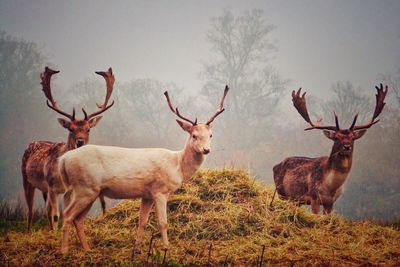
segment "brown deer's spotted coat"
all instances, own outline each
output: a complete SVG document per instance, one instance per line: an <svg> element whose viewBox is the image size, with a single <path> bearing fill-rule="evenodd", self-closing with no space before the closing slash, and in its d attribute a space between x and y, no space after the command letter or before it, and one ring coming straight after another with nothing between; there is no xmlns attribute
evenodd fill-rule
<svg viewBox="0 0 400 267"><path fill-rule="evenodd" d="M36 141L30 144L23 155L21 169L23 180L24 193L28 207L28 231L31 231L33 212L33 205L35 189L41 190L46 203L47 215L50 228L54 229L54 221L58 221L58 214L57 195L65 192L58 171L58 158L68 151L84 145L89 142L89 136L90 128L95 127L101 118L99 115L111 107L114 103L107 105L108 100L112 92L114 79L111 67L107 72L95 72L106 79L107 95L104 104L98 105L99 110L89 115L82 109L85 119L75 119L75 108L72 115L60 110L52 96L51 88L50 84L52 75L56 74L59 72L46 67L44 72L41 75L42 85L42 89L48 101L47 102L48 107L60 114L68 118L68 120L63 118L58 118L58 122L69 131L68 139L67 143L56 143L45 141ZM100 196L102 207L104 213L105 207L104 197Z"/></svg>
<svg viewBox="0 0 400 267"><path fill-rule="evenodd" d="M376 105L373 117L370 122L364 125L355 126L358 115L356 115L349 129L340 129L338 118L335 113L335 126L322 126L317 123L313 123L308 114L305 97L305 93L301 95L301 87L297 92L293 91L292 94L293 104L302 117L312 126L305 130L317 129L324 130L323 132L326 137L334 141L330 156L316 158L298 157L291 157L276 165L273 168L274 181L276 186L276 190L281 198L295 201L302 205L311 205L312 213L319 213L319 206L322 205L325 213L329 214L332 210L334 203L342 193L342 187L349 173L352 166L352 160L354 141L362 137L369 128L380 120L375 120L382 111L385 104L384 101L388 89L384 90L381 83L380 88L376 87L377 91L376 98Z"/></svg>
<svg viewBox="0 0 400 267"><path fill-rule="evenodd" d="M57 161L58 157L62 155L67 151L67 147L65 143L56 143L45 141L35 141L29 145L24 154L22 160L22 169L24 184L27 182L42 191L47 193L49 185L53 187L57 193L63 193L63 188L60 179L58 178Z"/></svg>

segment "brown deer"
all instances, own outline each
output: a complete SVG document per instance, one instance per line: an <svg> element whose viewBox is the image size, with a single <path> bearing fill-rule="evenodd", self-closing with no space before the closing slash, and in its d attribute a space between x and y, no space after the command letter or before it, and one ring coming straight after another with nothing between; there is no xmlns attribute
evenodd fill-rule
<svg viewBox="0 0 400 267"><path fill-rule="evenodd" d="M317 129L322 130L325 136L334 141L330 156L318 157L319 158L293 157L287 158L282 162L273 167L274 179L276 190L281 198L297 201L301 205L311 205L311 211L317 215L321 204L325 215L331 213L334 204L342 192L342 187L350 171L352 164L352 157L354 141L362 137L370 127L378 122L377 118L383 109L385 104L384 100L388 90L387 85L384 91L381 83L380 88L376 87L377 91L376 98L376 107L372 118L370 122L366 124L357 126L356 124L358 113L355 117L349 129L341 129L337 115L335 113L335 126L319 126L320 120L316 123L312 122L309 116L306 105L305 93L301 95L301 88L296 92L292 91L292 100L295 107L300 114L311 126L305 130Z"/></svg>
<svg viewBox="0 0 400 267"><path fill-rule="evenodd" d="M107 91L105 100L102 105L97 105L100 110L88 115L82 107L84 115L84 119L77 119L75 116L75 109L73 109L72 115L60 110L52 95L50 83L52 75L59 73L59 72L46 67L44 72L40 74L41 79L42 89L47 99L46 106L69 119L58 118L58 122L69 131L67 143L57 143L46 141L36 141L30 144L23 155L21 168L23 179L23 183L25 196L28 207L28 223L27 228L29 233L31 231L32 223L34 195L36 188L42 191L43 196L46 203L47 216L49 223L50 229L54 230L54 220L58 221L58 214L57 195L65 192L58 173L57 163L59 157L68 151L87 144L89 140L89 133L91 128L95 127L102 117L99 115L109 109L115 103L107 104L113 90L113 86L115 79L111 68L106 72L95 72L105 78ZM105 208L105 204L104 199L101 195L100 198L104 214Z"/></svg>
<svg viewBox="0 0 400 267"><path fill-rule="evenodd" d="M100 194L115 199L130 199L141 198L141 204L136 242L141 242L143 238L144 228L147 223L151 209L154 203L163 244L165 250L169 243L167 233L168 224L167 219L167 202L170 195L175 191L197 171L211 150L212 126L214 119L224 111L223 103L229 89L227 85L218 108L212 117L205 123L197 123L197 119L191 120L181 115L178 109L173 107L167 92L165 94L169 107L173 113L182 120L176 120L180 126L189 136L183 149L179 151L173 151L161 148L147 148L137 149L107 146L89 145L66 153L60 158L58 167L61 178L66 188L64 198L63 225L62 253L68 253L70 229L73 224L84 250L88 250L89 246L84 231L84 220L93 203Z"/></svg>

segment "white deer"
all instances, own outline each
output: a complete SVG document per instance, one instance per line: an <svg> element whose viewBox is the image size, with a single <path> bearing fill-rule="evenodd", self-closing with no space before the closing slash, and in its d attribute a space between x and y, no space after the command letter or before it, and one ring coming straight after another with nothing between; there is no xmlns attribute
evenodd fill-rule
<svg viewBox="0 0 400 267"><path fill-rule="evenodd" d="M174 108L168 96L168 92L164 93L171 111L183 120L176 120L182 129L189 133L189 137L183 149L179 151L173 151L161 148L152 148L136 149L105 146L88 145L66 153L59 160L59 171L67 192L64 196L63 233L61 252L68 253L69 238L71 223L75 225L77 234L84 250L88 250L89 246L84 231L84 220L94 201L101 195L116 199L127 199L142 198L141 203L138 229L136 238L136 242L141 242L151 208L155 202L156 214L162 238L163 246L167 250L169 243L167 233L167 203L169 195L175 191L197 171L210 151L212 132L212 123L215 118L224 111L223 103L229 89L226 85L223 96L216 112L206 123L198 123L182 116L179 112L178 108Z"/></svg>

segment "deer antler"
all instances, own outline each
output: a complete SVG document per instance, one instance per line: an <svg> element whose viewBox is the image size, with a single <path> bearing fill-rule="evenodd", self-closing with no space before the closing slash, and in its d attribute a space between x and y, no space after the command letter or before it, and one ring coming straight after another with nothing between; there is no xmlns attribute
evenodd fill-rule
<svg viewBox="0 0 400 267"><path fill-rule="evenodd" d="M337 115L334 112L336 126L321 126L317 123L318 124L314 124L311 120L308 113L306 103L306 97L305 99L306 92L305 92L301 95L300 96L302 87L296 92L294 89L292 92L292 99L294 106L302 117L303 117L305 121L309 123L311 126L310 128L306 128L305 130L318 129L325 130L329 130L336 131L340 129ZM319 122L321 121L320 119Z"/></svg>
<svg viewBox="0 0 400 267"><path fill-rule="evenodd" d="M355 115L352 125L350 126L350 130L354 131L358 130L367 129L378 122L379 122L379 120L375 120L380 114L382 111L386 103L384 102L386 95L388 91L388 86L386 85L384 91L383 86L381 82L380 87L376 86L375 87L377 91L376 98L376 104L373 116L369 123L368 123L364 125L355 126L358 116L358 114Z"/></svg>
<svg viewBox="0 0 400 267"><path fill-rule="evenodd" d="M82 110L85 116L85 120L88 120L104 112L114 105L114 101L109 105L107 106L110 97L113 91L113 87L115 80L115 78L112 71L112 68L110 67L107 72L101 71L94 72L97 74L103 76L106 82L106 95L104 103L102 105L96 104L99 109L99 110L89 115L88 116L86 112L82 107Z"/></svg>
<svg viewBox="0 0 400 267"><path fill-rule="evenodd" d="M229 88L227 84L225 87L223 96L220 102L217 110L213 116L206 122L206 126L207 125L211 124L212 121L225 110L223 106L225 98L229 90Z"/></svg>
<svg viewBox="0 0 400 267"><path fill-rule="evenodd" d="M196 125L197 123L197 117L194 122L191 120L185 117L180 114L178 108L174 108L172 104L167 91L165 91L164 94L167 100L168 105L171 111L175 114L180 118L192 124L192 125Z"/></svg>
<svg viewBox="0 0 400 267"><path fill-rule="evenodd" d="M59 109L52 95L51 90L51 79L52 75L59 73L59 71L53 70L46 66L44 72L40 74L42 89L45 95L48 100L46 102L47 106L55 111L60 114L68 118L72 121L76 120L75 119L75 109L73 109L73 111L72 115L69 114Z"/></svg>

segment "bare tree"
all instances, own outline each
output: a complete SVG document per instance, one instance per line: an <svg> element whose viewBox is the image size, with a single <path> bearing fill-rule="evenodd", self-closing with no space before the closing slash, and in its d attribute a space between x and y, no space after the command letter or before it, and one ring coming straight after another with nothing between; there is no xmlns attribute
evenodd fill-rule
<svg viewBox="0 0 400 267"><path fill-rule="evenodd" d="M21 179L15 179L21 175L17 166L21 166L18 162L25 147L32 139L35 136L39 136L46 128L48 122L47 118L49 113L43 99L43 95L40 88L40 80L39 75L45 61L45 57L41 51L35 43L15 39L3 32L0 32L0 123L3 129L0 133L0 166L1 170L0 177L0 187L8 189L0 192L0 197L13 193L20 187ZM37 104L42 102L42 106Z"/></svg>
<svg viewBox="0 0 400 267"><path fill-rule="evenodd" d="M379 74L378 76L378 80L388 85L391 91L393 91L396 96L399 105L400 107L400 67L395 73Z"/></svg>
<svg viewBox="0 0 400 267"><path fill-rule="evenodd" d="M230 133L241 131L243 139L236 143L246 147L250 144L257 144L263 137L278 103L284 91L287 81L282 79L275 69L270 64L271 55L276 49L270 36L274 27L265 20L262 10L255 9L235 17L230 10L225 10L222 15L211 19L211 28L207 36L207 40L210 44L214 59L204 65L204 69L200 76L206 81L201 94L217 96L224 84L228 84L232 90L227 102L229 110L223 123L227 133L227 138L234 136ZM242 127L242 123L246 123L247 127ZM234 134L236 140L238 135ZM253 128L250 126L258 126Z"/></svg>
<svg viewBox="0 0 400 267"><path fill-rule="evenodd" d="M167 112L168 108L165 104L163 93L167 89L172 92L177 96L177 102L184 110L190 100L190 96L184 94L184 90L172 83L164 83L155 79L136 79L124 84L118 84L118 77L116 77L117 81L114 92L113 97L118 108L109 113L108 120L102 122L105 129L103 139L106 140L116 140L119 145L150 146L154 146L164 144L168 135L168 129L171 125L169 115ZM96 108L93 104L93 99L101 99L103 92L98 89L104 87L100 82L90 78L74 84L71 89L65 92L65 96L69 101L69 106L80 106ZM69 96L79 92L79 96L72 99ZM127 128L135 129L135 131L126 131ZM98 135L103 131L99 131Z"/></svg>
<svg viewBox="0 0 400 267"><path fill-rule="evenodd" d="M162 145L171 140L169 132L171 125L170 117L168 111L168 106L166 106L163 92L167 90L176 95L176 101L183 111L190 113L186 111L196 112L196 109L191 106L190 111L188 107L192 101L192 97L184 92L185 90L173 83L165 83L155 79L137 79L125 84L121 89L125 103L124 105L125 111L122 111L126 114L130 114L132 121L131 119L132 126L136 129L134 135L141 141L140 146L155 146ZM175 144L174 139L171 143Z"/></svg>
<svg viewBox="0 0 400 267"><path fill-rule="evenodd" d="M329 118L333 121L333 112L337 113L341 122L346 123L343 127L348 127L348 125L354 118L355 114L359 113L359 121L364 121L372 116L371 111L371 98L363 94L363 90L360 88L355 89L352 83L348 81L346 82L341 82L339 81L332 85L332 90L334 94L334 98L326 103L323 108L325 114L324 117ZM375 88L371 88L371 92L374 92Z"/></svg>
<svg viewBox="0 0 400 267"><path fill-rule="evenodd" d="M93 109L97 109L96 105L93 102L93 100L101 99L104 95L104 91L102 90L104 86L103 81L97 79L93 71L92 77L83 80L72 84L69 89L63 92L63 98L66 98L69 106L74 107L72 106L79 107L84 107L89 110ZM114 90L118 92L118 89ZM83 113L79 114L83 116Z"/></svg>

